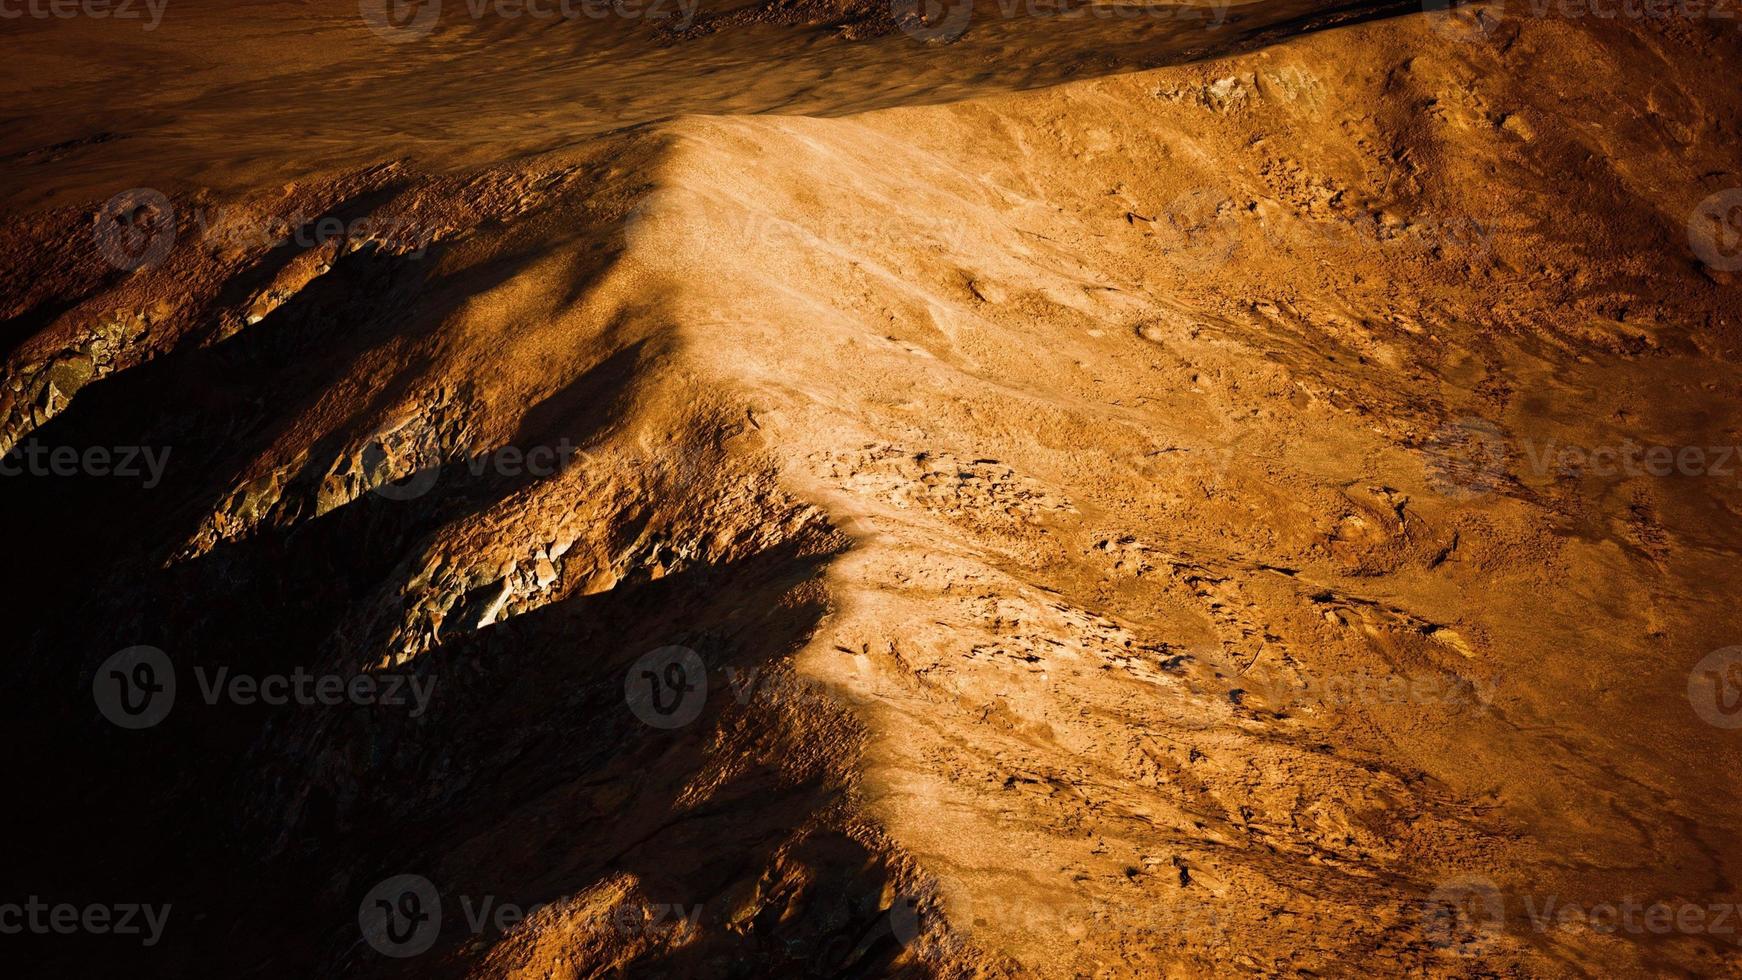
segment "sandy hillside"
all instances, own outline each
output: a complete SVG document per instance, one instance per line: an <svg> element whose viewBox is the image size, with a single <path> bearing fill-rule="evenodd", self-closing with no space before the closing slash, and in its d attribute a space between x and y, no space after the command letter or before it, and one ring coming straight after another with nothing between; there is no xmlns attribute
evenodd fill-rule
<svg viewBox="0 0 1742 980"><path fill-rule="evenodd" d="M1720 976L1742 972L1738 833L1739 737L1726 710L1723 650L1741 643L1742 458L1722 472L1720 450L1742 444L1742 263L1700 216L1742 180L1742 21L1536 17L1485 5L1453 12L1253 3L1211 27L1179 17L977 18L954 43L915 41L885 9L772 4L701 9L687 26L608 22L586 40L558 24L445 17L412 42L385 42L346 4L266 4L247 15L173 5L157 31L25 23L5 86L17 125L6 132L0 447L158 447L156 478L1 478L0 511L23 570L10 601L24 627L4 705L20 797L5 838L21 898L173 903L161 943L60 935L3 937L44 974L570 977ZM387 677L430 695L418 708L204 703L199 679L217 671ZM117 728L91 694L118 649L160 648L178 679L175 710L148 730ZM409 950L366 926L380 897L442 912ZM1603 465L1630 448L1702 449L1701 466ZM524 921L474 918L484 903L539 909Z"/></svg>

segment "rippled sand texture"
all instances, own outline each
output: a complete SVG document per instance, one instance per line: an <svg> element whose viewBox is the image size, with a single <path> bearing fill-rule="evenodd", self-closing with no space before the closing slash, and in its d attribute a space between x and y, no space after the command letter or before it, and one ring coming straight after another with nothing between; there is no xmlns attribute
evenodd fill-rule
<svg viewBox="0 0 1742 980"><path fill-rule="evenodd" d="M875 8L707 8L690 30L455 17L407 44L381 41L346 3L170 7L159 30L21 21L7 81L0 446L170 446L162 480L0 479L20 639L1 707L18 760L7 860L23 894L175 903L160 946L41 937L29 949L48 971L251 976L1722 976L1742 971L1736 931L1600 929L1544 909L1737 903L1739 740L1689 684L1702 657L1741 642L1742 458L1729 475L1565 466L1568 449L1742 445L1738 272L1689 235L1703 201L1742 184L1742 22L1534 17L1487 5L1450 12L1248 4L1215 30L1179 17L977 18L958 43L918 43ZM409 673L434 682L426 712L201 704L191 670ZM136 643L162 648L183 680L174 713L147 732L112 727L88 697L98 664ZM440 888L443 927L421 956L386 958L359 935L358 907L378 881L409 872ZM687 725L649 726L624 701L638 658L677 645L706 664L705 698ZM116 270L91 232L105 200L131 187L174 216L175 235L139 270ZM465 912L482 900L546 907L523 923L473 930ZM501 465L539 448L563 449L554 467Z"/></svg>

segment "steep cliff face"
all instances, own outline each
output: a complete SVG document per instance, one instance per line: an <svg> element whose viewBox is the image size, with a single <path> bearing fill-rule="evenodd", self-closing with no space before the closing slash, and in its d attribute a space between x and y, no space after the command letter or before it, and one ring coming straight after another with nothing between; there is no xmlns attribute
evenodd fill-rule
<svg viewBox="0 0 1742 980"><path fill-rule="evenodd" d="M25 798L7 837L22 887L49 900L170 903L161 943L29 936L29 953L58 970L121 963L150 974L589 976L1119 976L1347 973L1370 964L1430 975L1724 974L1742 963L1715 910L1734 907L1739 746L1725 714L1741 504L1738 268L1725 193L1742 197L1735 23L1707 18L1542 18L1483 5L1313 31L1268 5L1202 37L1146 23L1103 65L1082 38L993 19L953 45L925 45L842 11L809 42L862 52L843 74L910 62L915 80L860 92L797 55L784 116L778 65L751 91L659 102L661 83L583 111L553 73L517 77L493 136L458 149L480 103L421 104L371 55L423 159L400 160L392 133L354 139L323 165L304 145L211 147L186 120L7 162L20 175L6 247L2 444L44 471L0 479L0 514L25 570L12 595L26 634L3 698ZM730 59L805 17L765 7L725 12L636 59ZM505 71L527 33L488 22L433 50ZM114 197L136 138L185 182ZM143 719L109 692L174 677L173 707ZM1062 45L1078 67L1016 70ZM999 69L939 67L952 46ZM79 476L54 475L59 448L77 449ZM707 112L634 115L642 102Z"/></svg>

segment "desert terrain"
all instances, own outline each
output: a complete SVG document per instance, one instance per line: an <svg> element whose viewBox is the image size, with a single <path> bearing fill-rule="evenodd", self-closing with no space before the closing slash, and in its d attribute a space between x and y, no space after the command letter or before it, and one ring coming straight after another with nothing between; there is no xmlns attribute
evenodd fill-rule
<svg viewBox="0 0 1742 980"><path fill-rule="evenodd" d="M18 974L276 977L1722 977L1742 972L1742 339L1742 8L1678 5L1254 2L1229 6L788 2L580 5L172 0L122 16L8 15L0 155L0 522L13 558L13 641L0 703L10 764L0 951Z"/></svg>

